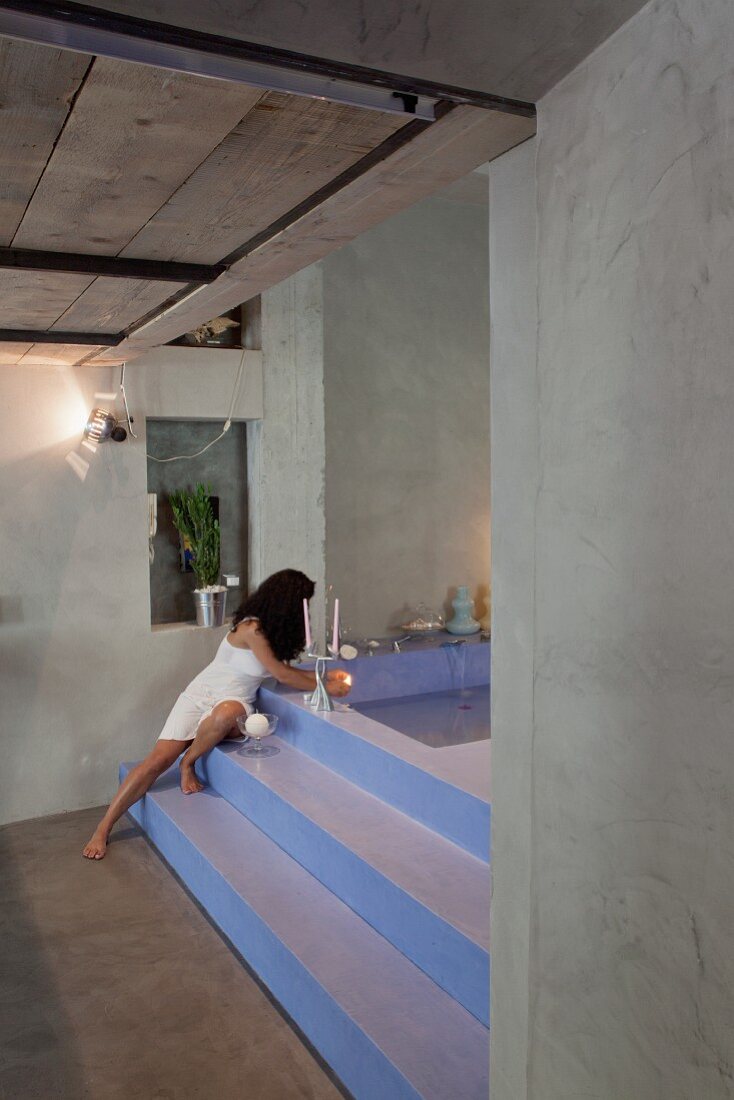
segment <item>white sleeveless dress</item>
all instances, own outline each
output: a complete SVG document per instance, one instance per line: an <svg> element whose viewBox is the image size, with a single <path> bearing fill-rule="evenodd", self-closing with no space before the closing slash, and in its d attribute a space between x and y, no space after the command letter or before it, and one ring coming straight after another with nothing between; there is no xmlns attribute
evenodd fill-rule
<svg viewBox="0 0 734 1100"><path fill-rule="evenodd" d="M235 701L241 703L248 714L253 712L256 694L263 681L270 675L252 651L233 646L226 635L220 645L213 661L196 676L178 698L167 719L159 739L184 741L193 739L201 722L210 715L216 704L225 701Z"/></svg>

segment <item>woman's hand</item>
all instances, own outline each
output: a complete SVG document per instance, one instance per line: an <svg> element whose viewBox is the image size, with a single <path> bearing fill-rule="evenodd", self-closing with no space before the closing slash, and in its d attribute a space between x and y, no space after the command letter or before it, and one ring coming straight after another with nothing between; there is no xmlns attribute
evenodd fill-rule
<svg viewBox="0 0 734 1100"><path fill-rule="evenodd" d="M343 670L330 670L327 675L326 689L330 696L339 697L347 696L351 689L351 678L349 674Z"/></svg>

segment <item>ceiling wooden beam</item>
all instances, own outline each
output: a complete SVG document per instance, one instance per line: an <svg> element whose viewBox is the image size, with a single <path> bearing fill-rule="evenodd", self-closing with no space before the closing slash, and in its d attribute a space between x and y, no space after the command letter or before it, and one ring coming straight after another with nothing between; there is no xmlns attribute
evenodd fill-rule
<svg viewBox="0 0 734 1100"><path fill-rule="evenodd" d="M160 282L143 282L139 280L109 279L98 277L71 302L47 327L64 331L127 331L144 316L148 316L155 302L162 309L167 302L178 299L182 291L181 284ZM0 296L0 323L20 325L12 320L2 306Z"/></svg>
<svg viewBox="0 0 734 1100"><path fill-rule="evenodd" d="M263 96L259 90L97 58L92 65L12 241L6 242L16 248L64 250L106 256L117 254Z"/></svg>
<svg viewBox="0 0 734 1100"><path fill-rule="evenodd" d="M34 346L31 344L22 344L13 342L9 344L0 344L0 366L6 366L17 365L23 357Z"/></svg>
<svg viewBox="0 0 734 1100"><path fill-rule="evenodd" d="M45 343L35 343L23 353L17 365L23 368L29 367L70 366L76 365L102 350L101 346L92 346L81 348L73 342L69 344ZM0 348L14 346L0 344ZM16 345L21 348L26 345Z"/></svg>
<svg viewBox="0 0 734 1100"><path fill-rule="evenodd" d="M90 282L89 277L70 274L16 271L0 272L0 328L4 327L16 329L43 330L52 327L67 307L69 301L84 293ZM69 325L64 327L90 329L105 326L89 325ZM109 327L119 330L125 326L117 323Z"/></svg>
<svg viewBox="0 0 734 1100"><path fill-rule="evenodd" d="M0 161L3 169L0 181L0 244L10 244L66 121L75 97L90 65L91 58L61 50L6 40L0 41Z"/></svg>
<svg viewBox="0 0 734 1100"><path fill-rule="evenodd" d="M333 103L268 92L140 230L120 255L207 263L226 262L249 239L349 170L361 172L367 156L384 157L431 123L386 115Z"/></svg>

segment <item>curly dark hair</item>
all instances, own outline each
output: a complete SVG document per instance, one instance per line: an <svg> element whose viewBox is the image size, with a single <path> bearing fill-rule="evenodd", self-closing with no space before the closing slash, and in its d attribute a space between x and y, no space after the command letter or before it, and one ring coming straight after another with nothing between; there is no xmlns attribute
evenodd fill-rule
<svg viewBox="0 0 734 1100"><path fill-rule="evenodd" d="M276 657L282 661L292 660L301 653L305 644L305 629L303 615L303 599L310 600L315 590L315 583L303 573L294 569L284 569L271 575L252 593L246 597L234 614L232 621L232 631L244 619L250 617L259 620L260 626Z"/></svg>

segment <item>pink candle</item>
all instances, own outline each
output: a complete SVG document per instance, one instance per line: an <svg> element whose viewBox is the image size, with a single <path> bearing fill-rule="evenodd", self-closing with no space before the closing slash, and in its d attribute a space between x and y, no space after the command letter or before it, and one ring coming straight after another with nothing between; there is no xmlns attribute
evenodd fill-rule
<svg viewBox="0 0 734 1100"><path fill-rule="evenodd" d="M306 649L310 650L312 646L312 638L309 611L308 600L304 597L303 602L304 621L305 629Z"/></svg>
<svg viewBox="0 0 734 1100"><path fill-rule="evenodd" d="M332 648L332 652L338 652L339 646L339 599L336 597L334 604L334 614L333 629Z"/></svg>

